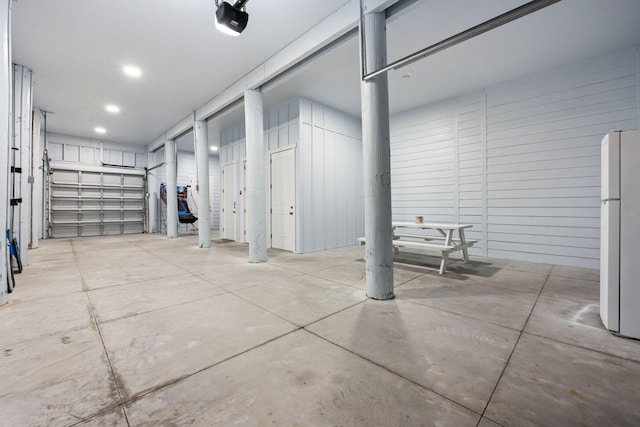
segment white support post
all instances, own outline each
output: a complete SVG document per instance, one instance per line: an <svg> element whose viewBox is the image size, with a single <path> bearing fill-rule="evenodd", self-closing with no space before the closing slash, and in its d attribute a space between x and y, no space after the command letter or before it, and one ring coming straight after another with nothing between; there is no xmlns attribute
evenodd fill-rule
<svg viewBox="0 0 640 427"><path fill-rule="evenodd" d="M167 221L166 226L167 238L176 238L178 235L178 217L177 194L177 164L176 142L173 140L169 140L165 142L165 151L167 199Z"/></svg>
<svg viewBox="0 0 640 427"><path fill-rule="evenodd" d="M159 194L159 184L157 175L158 169L147 171L147 194L144 196L147 197L147 206L148 210L147 215L147 233L155 233L158 231L157 226L157 218ZM150 167L154 167L158 163L156 152L149 152L147 155L147 163Z"/></svg>
<svg viewBox="0 0 640 427"><path fill-rule="evenodd" d="M10 48L10 32L11 0L0 0L0 170L4 171L0 175L0 306L6 304L8 300L7 293L7 284L10 265L8 265L8 251L6 235L9 200L8 186L9 182L9 116L11 107L11 86L12 62Z"/></svg>
<svg viewBox="0 0 640 427"><path fill-rule="evenodd" d="M394 298L393 279L393 261L391 197L390 154L388 83L386 72L369 80L361 82L362 125L363 133L363 159L365 202L364 207L365 212L366 262L366 293L369 298L383 300ZM385 13L369 13L364 16L364 46L360 47L364 50L366 61L364 72L381 68L387 63L385 24Z"/></svg>
<svg viewBox="0 0 640 427"><path fill-rule="evenodd" d="M261 90L246 90L244 94L244 100L246 135L247 179L246 189L247 193L248 207L246 214L248 215L248 236L250 256L249 261L253 263L267 262L266 213L265 175L265 160L263 102Z"/></svg>
<svg viewBox="0 0 640 427"><path fill-rule="evenodd" d="M207 125L205 121L196 120L194 124L194 136L197 148L196 155L197 169L198 175L197 179L198 185L198 224L199 248L211 248L211 233L209 203L209 155L208 144Z"/></svg>

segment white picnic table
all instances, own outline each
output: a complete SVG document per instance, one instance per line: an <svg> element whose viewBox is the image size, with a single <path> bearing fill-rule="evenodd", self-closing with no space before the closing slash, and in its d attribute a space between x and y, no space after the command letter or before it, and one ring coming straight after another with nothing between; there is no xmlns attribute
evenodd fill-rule
<svg viewBox="0 0 640 427"><path fill-rule="evenodd" d="M448 261L449 253L457 251L462 251L465 263L469 261L468 250L477 240L470 240L465 237L464 230L473 226L469 224L443 223L422 223L406 221L392 221L394 253L398 253L400 247L431 250L438 251L441 253L441 259L439 273L443 275L446 271ZM438 235L428 234L424 232L426 230L436 230ZM366 244L365 238L357 238L361 246Z"/></svg>

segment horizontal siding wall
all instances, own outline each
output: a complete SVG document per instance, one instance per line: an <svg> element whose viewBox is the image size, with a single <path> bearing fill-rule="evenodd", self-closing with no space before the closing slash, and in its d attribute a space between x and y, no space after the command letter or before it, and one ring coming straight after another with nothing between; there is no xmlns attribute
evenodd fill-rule
<svg viewBox="0 0 640 427"><path fill-rule="evenodd" d="M474 224L467 235L478 241L470 253L485 256L599 268L600 192L600 141L608 130L639 128L638 59L636 49L627 49L491 87L482 92L441 102L394 116L391 121L392 201L394 220L413 220L416 215L423 215L426 221L448 221Z"/></svg>
<svg viewBox="0 0 640 427"><path fill-rule="evenodd" d="M635 50L625 50L516 81L487 90L487 188L489 256L599 268L600 209L600 143L605 133L611 130L636 128L638 124L637 66Z"/></svg>
<svg viewBox="0 0 640 427"><path fill-rule="evenodd" d="M486 180L486 139L484 115L486 110L485 93L480 93L457 99L456 122L456 135L458 158L457 192L458 196L458 222L472 225L472 228L465 231L465 236L478 242L469 250L470 254L485 256L487 255L486 200L485 196Z"/></svg>
<svg viewBox="0 0 640 427"><path fill-rule="evenodd" d="M425 222L462 222L472 224L472 228L466 231L466 237L478 241L469 253L479 255L485 255L483 196L483 142L481 134L481 124L482 94L474 94L410 111L393 117L390 124L391 139L392 207L394 221L414 221L416 216L423 216Z"/></svg>

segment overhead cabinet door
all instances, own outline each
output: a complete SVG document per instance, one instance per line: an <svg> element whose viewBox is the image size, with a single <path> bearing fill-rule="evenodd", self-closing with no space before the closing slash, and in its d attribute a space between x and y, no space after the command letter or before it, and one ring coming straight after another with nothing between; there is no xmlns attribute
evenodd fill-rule
<svg viewBox="0 0 640 427"><path fill-rule="evenodd" d="M142 233L144 224L144 172L95 171L52 168L50 183L50 237L68 237Z"/></svg>

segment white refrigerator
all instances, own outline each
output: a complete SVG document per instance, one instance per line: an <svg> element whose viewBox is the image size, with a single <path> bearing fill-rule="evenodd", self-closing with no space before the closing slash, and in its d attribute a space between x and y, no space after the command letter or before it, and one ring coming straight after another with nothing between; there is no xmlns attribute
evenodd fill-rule
<svg viewBox="0 0 640 427"><path fill-rule="evenodd" d="M618 335L640 339L640 130L609 132L602 141L601 174L601 241L600 264L600 313L604 326Z"/></svg>

